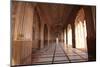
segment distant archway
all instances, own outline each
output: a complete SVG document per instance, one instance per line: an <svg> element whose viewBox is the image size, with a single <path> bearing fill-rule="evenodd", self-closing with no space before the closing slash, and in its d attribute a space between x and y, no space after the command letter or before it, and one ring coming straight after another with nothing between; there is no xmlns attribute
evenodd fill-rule
<svg viewBox="0 0 100 67"><path fill-rule="evenodd" d="M67 44L66 39L67 41L66 35L67 37L66 33L66 29L64 29L64 44L66 45Z"/></svg>
<svg viewBox="0 0 100 67"><path fill-rule="evenodd" d="M69 47L72 47L72 29L70 24L68 24L67 31L67 39L68 41L67 42Z"/></svg>

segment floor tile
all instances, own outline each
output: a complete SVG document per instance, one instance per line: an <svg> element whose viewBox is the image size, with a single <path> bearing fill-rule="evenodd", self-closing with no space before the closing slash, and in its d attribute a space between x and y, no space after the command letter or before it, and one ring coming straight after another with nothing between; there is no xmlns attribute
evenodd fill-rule
<svg viewBox="0 0 100 67"><path fill-rule="evenodd" d="M69 47L70 48L66 47L65 49L64 45L61 45L61 42L60 44L52 44L50 48L48 49L39 50L32 54L32 64L45 64L58 63L69 63L69 60L71 60L71 62L80 62L87 61L88 57L87 53L83 51L73 48ZM53 58L54 56L54 60L53 62ZM55 46L56 45L56 49Z"/></svg>
<svg viewBox="0 0 100 67"><path fill-rule="evenodd" d="M83 59L79 56L68 56L70 60L75 59Z"/></svg>
<svg viewBox="0 0 100 67"><path fill-rule="evenodd" d="M54 61L63 60L68 60L65 56L63 57L56 57L55 56Z"/></svg>

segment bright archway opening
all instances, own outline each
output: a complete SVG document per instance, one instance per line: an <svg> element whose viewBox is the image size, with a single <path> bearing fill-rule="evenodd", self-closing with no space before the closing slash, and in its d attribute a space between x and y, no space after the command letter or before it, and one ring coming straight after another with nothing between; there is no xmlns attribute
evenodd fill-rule
<svg viewBox="0 0 100 67"><path fill-rule="evenodd" d="M76 48L79 48L80 50L80 48L87 51L87 39L86 41L87 36L86 23L85 19L83 18L85 17L84 10L82 9L80 9L75 20L75 36Z"/></svg>
<svg viewBox="0 0 100 67"><path fill-rule="evenodd" d="M64 44L66 45L67 44L66 39L66 29L64 29Z"/></svg>
<svg viewBox="0 0 100 67"><path fill-rule="evenodd" d="M67 31L67 39L68 47L72 47L72 29L70 24L68 24Z"/></svg>

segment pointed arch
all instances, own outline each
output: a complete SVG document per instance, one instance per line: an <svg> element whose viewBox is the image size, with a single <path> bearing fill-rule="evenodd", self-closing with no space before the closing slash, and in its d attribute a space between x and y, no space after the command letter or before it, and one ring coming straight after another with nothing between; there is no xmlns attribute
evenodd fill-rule
<svg viewBox="0 0 100 67"><path fill-rule="evenodd" d="M82 8L78 11L75 21L75 36L76 48L81 48L87 50L87 43L86 39L87 35L86 26L85 16L84 9Z"/></svg>

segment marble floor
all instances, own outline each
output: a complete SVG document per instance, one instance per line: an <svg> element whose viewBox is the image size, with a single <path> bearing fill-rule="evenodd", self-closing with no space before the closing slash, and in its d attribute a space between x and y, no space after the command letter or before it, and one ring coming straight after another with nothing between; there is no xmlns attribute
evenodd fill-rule
<svg viewBox="0 0 100 67"><path fill-rule="evenodd" d="M58 43L54 43L52 44L48 47L44 49L42 49L32 53L32 64L49 64L62 63L66 63L77 62L81 62L88 61L88 57L87 52L77 49L69 47L68 47L65 45L61 43L57 44Z"/></svg>

